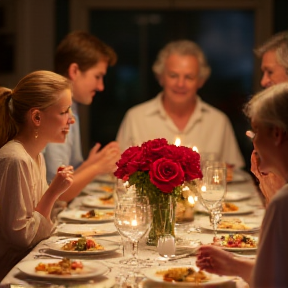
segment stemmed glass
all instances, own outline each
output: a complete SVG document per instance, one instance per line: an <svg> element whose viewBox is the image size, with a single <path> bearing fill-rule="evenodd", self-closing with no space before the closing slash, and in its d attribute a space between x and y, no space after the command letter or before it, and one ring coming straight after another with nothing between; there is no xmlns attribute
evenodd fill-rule
<svg viewBox="0 0 288 288"><path fill-rule="evenodd" d="M220 166L210 166L206 167L203 179L199 188L199 199L201 203L209 212L211 217L210 219L213 226L214 235L216 236L217 232L217 226L222 216L221 212L222 208L222 204L226 193L226 172L227 174L226 167Z"/></svg>
<svg viewBox="0 0 288 288"><path fill-rule="evenodd" d="M135 185L129 186L129 185L128 181L125 181L121 179L117 179L116 182L115 187L115 191L114 198L116 202L117 203L122 201L122 199L127 198L129 198L137 196L136 194L136 190Z"/></svg>
<svg viewBox="0 0 288 288"><path fill-rule="evenodd" d="M138 265L138 243L140 239L144 236L149 229L151 225L152 219L152 214L151 207L148 203L144 201L140 201L134 198L130 201L126 200L118 202L115 210L114 223L118 231L122 237L127 237L132 244L132 258L125 262L125 264Z"/></svg>

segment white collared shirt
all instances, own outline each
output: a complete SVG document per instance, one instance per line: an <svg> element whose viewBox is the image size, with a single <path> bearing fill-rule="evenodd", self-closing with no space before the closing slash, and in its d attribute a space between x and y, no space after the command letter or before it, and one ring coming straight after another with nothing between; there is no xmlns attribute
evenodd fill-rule
<svg viewBox="0 0 288 288"><path fill-rule="evenodd" d="M244 167L244 160L241 154L232 126L228 118L224 113L201 100L201 98L197 96L197 103L195 109L190 118L184 130L180 131L166 112L161 101L162 95L162 91L154 98L141 104L135 106L129 109L125 115L117 134L117 140L122 151L133 145L141 145L143 142L157 138L166 138L169 143L174 144L177 137L181 139L181 145L192 147L196 146L200 153L206 152L216 153L221 161L233 164L237 167Z"/></svg>

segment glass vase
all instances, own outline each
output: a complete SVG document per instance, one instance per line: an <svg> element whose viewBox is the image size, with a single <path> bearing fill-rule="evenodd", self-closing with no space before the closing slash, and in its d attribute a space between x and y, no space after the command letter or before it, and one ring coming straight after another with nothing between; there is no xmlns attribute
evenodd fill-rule
<svg viewBox="0 0 288 288"><path fill-rule="evenodd" d="M167 194L167 197L163 197L158 203L153 204L153 217L151 227L146 244L152 246L156 246L158 242L159 237L165 235L173 235L175 238L175 215L176 203L175 199L171 196Z"/></svg>

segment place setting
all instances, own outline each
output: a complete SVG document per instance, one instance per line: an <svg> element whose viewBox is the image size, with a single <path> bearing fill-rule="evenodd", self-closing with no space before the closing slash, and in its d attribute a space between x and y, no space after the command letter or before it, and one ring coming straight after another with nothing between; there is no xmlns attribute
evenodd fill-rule
<svg viewBox="0 0 288 288"><path fill-rule="evenodd" d="M230 233L257 233L260 231L260 227L259 223L247 218L243 219L244 218L239 218L223 217L216 225L215 230L217 234L217 232ZM208 217L206 218L201 220L200 227L202 229L204 229L208 231L214 231L214 228L209 218Z"/></svg>
<svg viewBox="0 0 288 288"><path fill-rule="evenodd" d="M58 226L56 231L59 236L68 236L73 237L71 236L84 237L91 236L96 237L113 235L118 234L117 230L114 224L115 223L95 224L70 224L63 223Z"/></svg>
<svg viewBox="0 0 288 288"><path fill-rule="evenodd" d="M48 242L44 245L48 248L46 248L46 253L52 252L62 256L69 255L74 257L81 256L97 255L104 254L108 254L115 251L119 249L119 243L105 239L100 239L95 237L89 236L85 237L81 237L73 237L69 238L57 237L52 241Z"/></svg>
<svg viewBox="0 0 288 288"><path fill-rule="evenodd" d="M251 207L242 204L224 201L222 204L221 214L224 216L228 216L243 215L250 214L254 212L254 209ZM195 212L207 214L209 214L209 211L202 205L198 202L196 206L195 207Z"/></svg>
<svg viewBox="0 0 288 288"><path fill-rule="evenodd" d="M68 258L62 258L60 259L37 259L20 262L15 267L18 271L14 277L19 281L23 281L27 287L67 287L67 285L70 287L91 287L95 288L112 287L115 283L115 279L106 277L110 271L109 267L99 261Z"/></svg>
<svg viewBox="0 0 288 288"><path fill-rule="evenodd" d="M80 209L68 209L59 213L58 216L59 221L63 222L82 223L98 223L113 222L114 220L114 210L112 209L92 209L88 210Z"/></svg>
<svg viewBox="0 0 288 288"><path fill-rule="evenodd" d="M112 194L114 191L114 184L110 183L100 182L91 182L82 189L82 193L86 194L91 195L99 193L108 193Z"/></svg>
<svg viewBox="0 0 288 288"><path fill-rule="evenodd" d="M207 272L201 271L196 266L192 265L177 265L173 266L169 266L157 267L153 267L147 268L142 271L146 278L152 282L147 283L145 287L149 287L149 283L151 286L153 282L157 282L162 284L166 286L170 285L174 287L183 286L188 287L202 287L210 285L219 285L233 280L235 277L227 276L219 276L215 274L211 274Z"/></svg>
<svg viewBox="0 0 288 288"><path fill-rule="evenodd" d="M90 196L83 197L82 201L82 205L86 207L94 208L107 209L112 209L115 207L115 203L113 195L114 194L104 193L103 194Z"/></svg>
<svg viewBox="0 0 288 288"><path fill-rule="evenodd" d="M230 202L234 202L247 200L251 198L251 194L250 192L236 191L228 191L225 196L225 201Z"/></svg>

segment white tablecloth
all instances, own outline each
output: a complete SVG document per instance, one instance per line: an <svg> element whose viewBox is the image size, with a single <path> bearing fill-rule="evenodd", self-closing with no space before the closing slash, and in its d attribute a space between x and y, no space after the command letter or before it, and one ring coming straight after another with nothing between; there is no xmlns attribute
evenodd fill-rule
<svg viewBox="0 0 288 288"><path fill-rule="evenodd" d="M9 284L50 286L53 284L62 284L66 286L95 287L130 287L161 287L164 285L146 279L141 272L145 268L140 265L139 271L136 275L136 279L134 279L133 268L118 262L123 259L121 238L117 233L109 236L103 236L98 238L114 241L119 244L119 249L107 255L100 255L84 257L90 261L98 261L110 268L105 275L87 280L58 282L47 279L43 280L28 276L20 272L16 265L1 282L2 285ZM191 247L186 247L187 243L194 245L200 242L204 244L211 243L213 236L213 232L201 229L202 221L207 221L208 215L201 213L195 213L194 221L176 225L176 235L178 242L176 253L180 254L193 251ZM251 219L260 225L265 211L258 191L252 180L244 182L229 184L227 195L231 195L237 193L249 193L251 197L242 202L248 207L252 207L253 213L247 215L235 216L236 218ZM152 266L191 265L195 265L196 256L189 257L171 261L159 256L154 246L147 246L144 237L139 244L139 258L143 260L145 259L147 263L146 267ZM35 256L47 251L47 243L53 241L58 237L64 237L58 235L56 230L54 235L38 244L21 262L29 260L33 260ZM237 279L228 283L221 285L221 287L237 287L241 288L248 287L242 279ZM69 209L75 209L81 205L82 200L85 195L80 195L69 205ZM38 259L40 263L42 259Z"/></svg>

